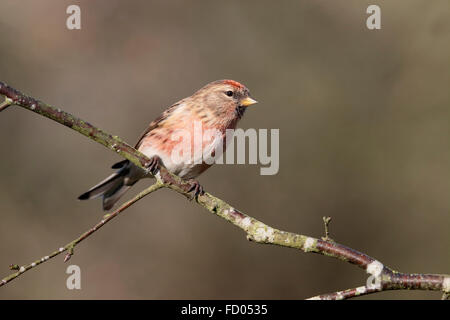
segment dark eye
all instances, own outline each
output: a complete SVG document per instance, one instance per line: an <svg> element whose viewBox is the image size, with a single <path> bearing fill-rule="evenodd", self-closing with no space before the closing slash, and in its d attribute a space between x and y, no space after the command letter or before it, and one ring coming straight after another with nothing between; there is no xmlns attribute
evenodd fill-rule
<svg viewBox="0 0 450 320"><path fill-rule="evenodd" d="M233 91L226 91L225 94L230 97L233 96Z"/></svg>

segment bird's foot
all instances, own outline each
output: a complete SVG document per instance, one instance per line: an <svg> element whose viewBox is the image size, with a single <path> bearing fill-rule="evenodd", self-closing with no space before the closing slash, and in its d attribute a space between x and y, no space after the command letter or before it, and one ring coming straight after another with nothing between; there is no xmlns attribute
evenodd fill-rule
<svg viewBox="0 0 450 320"><path fill-rule="evenodd" d="M188 180L190 187L187 192L189 192L187 193L193 192L193 194L190 200L196 199L197 201L199 195L203 195L204 194L204 190L203 188L197 180L192 179Z"/></svg>
<svg viewBox="0 0 450 320"><path fill-rule="evenodd" d="M153 175L155 175L158 171L162 162L160 157L155 155L150 160L146 165L146 168L148 172L149 172Z"/></svg>

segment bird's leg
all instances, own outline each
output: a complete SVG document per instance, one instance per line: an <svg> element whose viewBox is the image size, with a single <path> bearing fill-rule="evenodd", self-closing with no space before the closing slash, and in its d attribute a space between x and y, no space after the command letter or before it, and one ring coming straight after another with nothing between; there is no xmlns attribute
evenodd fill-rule
<svg viewBox="0 0 450 320"><path fill-rule="evenodd" d="M198 196L204 194L204 190L203 188L198 181L193 179L189 179L190 188L188 189L188 193L193 191L193 195L191 199L192 201L195 197L195 199L198 199Z"/></svg>
<svg viewBox="0 0 450 320"><path fill-rule="evenodd" d="M155 175L158 171L162 162L161 158L155 154L146 165L146 167L147 171L151 173L153 175Z"/></svg>

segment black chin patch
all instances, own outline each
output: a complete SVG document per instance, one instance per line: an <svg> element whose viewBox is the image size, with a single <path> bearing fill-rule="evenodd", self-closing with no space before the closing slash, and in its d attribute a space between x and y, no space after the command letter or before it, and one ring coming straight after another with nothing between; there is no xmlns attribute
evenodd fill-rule
<svg viewBox="0 0 450 320"><path fill-rule="evenodd" d="M246 108L242 106L239 106L235 109L236 115L239 119L242 118L243 114L244 115Z"/></svg>

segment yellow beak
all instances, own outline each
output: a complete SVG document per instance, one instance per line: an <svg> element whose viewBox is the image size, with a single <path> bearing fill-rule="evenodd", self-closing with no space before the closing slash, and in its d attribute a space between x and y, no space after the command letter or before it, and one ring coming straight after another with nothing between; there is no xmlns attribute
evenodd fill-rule
<svg viewBox="0 0 450 320"><path fill-rule="evenodd" d="M257 103L257 101L249 97L247 97L245 98L240 101L240 105L246 107Z"/></svg>

